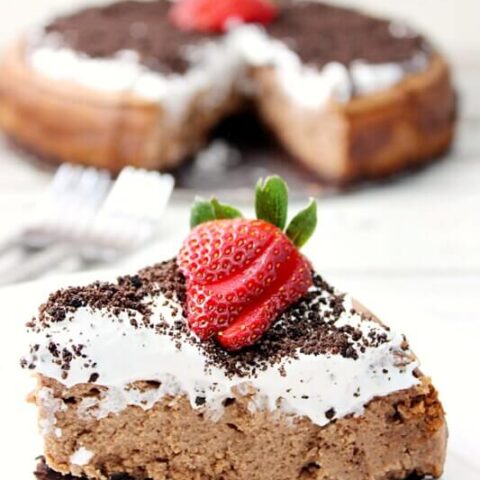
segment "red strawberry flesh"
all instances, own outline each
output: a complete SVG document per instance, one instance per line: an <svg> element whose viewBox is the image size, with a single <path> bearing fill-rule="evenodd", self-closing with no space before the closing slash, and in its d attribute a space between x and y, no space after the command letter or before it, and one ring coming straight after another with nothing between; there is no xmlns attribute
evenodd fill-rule
<svg viewBox="0 0 480 480"><path fill-rule="evenodd" d="M282 273L291 269L291 259L298 257L298 253L291 242L286 242L283 234L277 234L272 242L249 267L224 280L208 285L195 285L188 294L187 307L189 312L196 311L201 314L202 323L195 319L190 324L191 329L202 339L208 338L213 330L219 331L227 327L235 320L245 307L253 302L269 288ZM204 308L197 309L202 303Z"/></svg>
<svg viewBox="0 0 480 480"><path fill-rule="evenodd" d="M171 9L170 16L172 23L182 30L192 30L217 33L223 32L228 26L229 21L239 21L249 23L269 24L277 15L277 7L269 0L178 0Z"/></svg>
<svg viewBox="0 0 480 480"><path fill-rule="evenodd" d="M280 229L262 220L233 219L208 222L200 225L191 232L178 256L178 263L187 283L187 315L190 328L202 341L215 336L221 345L232 350L251 345L267 330L278 315L307 292L312 283L310 264Z"/></svg>
<svg viewBox="0 0 480 480"><path fill-rule="evenodd" d="M297 301L306 293L312 282L310 265L306 259L299 254L283 269L282 274L268 290L247 308L243 312L232 325L218 334L217 339L222 346L229 350L237 350L254 344L270 328L277 316L289 306Z"/></svg>
<svg viewBox="0 0 480 480"><path fill-rule="evenodd" d="M198 284L211 284L225 279L246 269L254 260L258 258L273 240L278 231L273 225L260 220L252 220L238 219L234 220L221 220L204 223L195 228L188 237L179 255L179 263L184 271L184 275Z"/></svg>

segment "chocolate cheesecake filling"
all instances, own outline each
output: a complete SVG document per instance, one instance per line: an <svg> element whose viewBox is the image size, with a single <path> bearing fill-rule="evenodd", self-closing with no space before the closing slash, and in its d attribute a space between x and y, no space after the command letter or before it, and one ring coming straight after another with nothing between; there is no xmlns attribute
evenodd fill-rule
<svg viewBox="0 0 480 480"><path fill-rule="evenodd" d="M189 68L188 47L210 38L206 33L180 31L168 19L170 4L167 0L143 1L126 0L103 7L88 8L70 15L58 18L48 25L45 30L47 34L57 34L65 46L94 58L110 58L125 50L137 52L141 63L153 71L164 73L182 73ZM372 17L355 11L319 3L286 1L281 5L280 17L267 27L267 32L273 37L282 40L299 55L303 62L319 67L333 61L348 65L356 59L375 64L390 63L405 63L412 59L417 53L428 49L424 38L402 27L397 27L404 32L400 35L394 35L392 25L389 21Z"/></svg>

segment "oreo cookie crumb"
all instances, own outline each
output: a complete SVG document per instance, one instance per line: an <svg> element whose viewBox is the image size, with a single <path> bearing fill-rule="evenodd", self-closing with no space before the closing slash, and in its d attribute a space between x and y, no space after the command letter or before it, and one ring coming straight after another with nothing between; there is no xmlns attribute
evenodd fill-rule
<svg viewBox="0 0 480 480"><path fill-rule="evenodd" d="M374 64L380 64L396 62L400 64L409 62L421 51L427 53L429 49L424 38L416 33L407 30L408 34L401 36L393 36L390 20L370 16L355 10L314 2L296 2L288 1L283 4L279 18L267 26L267 31L270 35L283 41L300 56L303 62L320 68L331 62L336 62L349 66L352 62L359 60Z"/></svg>
<svg viewBox="0 0 480 480"><path fill-rule="evenodd" d="M116 283L98 282L82 287L72 287L58 291L50 296L47 302L40 307L39 315L27 324L27 328L36 334L47 330L56 323L67 322L66 330L77 309L88 308L92 310L102 310L103 314L98 321L102 321L104 316L112 320L124 312L134 328L150 328L163 335L169 328L164 318L153 318L153 308L157 297L161 292L167 300L178 300L182 305L185 301L185 279L179 274L175 259L142 270L136 275L119 277ZM47 347L51 355L53 363L59 366L62 371L61 376L66 379L73 359L84 359L84 368L95 368L96 364L85 353L85 345L71 341L68 346L61 346L51 340ZM183 308L172 311L176 325L183 325L175 332L170 335L180 338L181 332L187 331L183 317ZM29 359L21 359L21 367L34 369L37 358L38 344L31 346ZM93 371L90 377L94 383L99 375Z"/></svg>
<svg viewBox="0 0 480 480"><path fill-rule="evenodd" d="M190 331L185 316L186 291L184 278L178 268L176 260L172 259L141 271L137 275L120 277L116 283L105 283L97 282L88 286L65 289L51 295L47 303L42 306L38 317L29 322L29 329L38 332L45 330L48 338L48 329L58 322L66 322L65 329L78 308L88 308L103 311L96 321L100 322L105 320L122 322L125 314L135 329L152 329L156 334L169 336L179 351L186 344L194 345L206 358L206 373L215 368L219 368L229 377L253 377L271 367L276 366L281 375L286 375L288 363L301 355L336 355L355 360L368 348L377 347L388 340L387 330L379 325L372 329L360 329L338 321L344 314L351 315L352 311L346 304L344 296L338 293L317 274L313 273L313 286L303 298L280 315L260 341L254 345L235 352L226 351L213 340L202 342ZM47 345L53 362L60 367L63 380L68 377L71 361L81 359L85 369L91 369L89 381L93 383L99 380L96 363L85 352L89 350L81 343L76 343L79 339L72 339L68 345L59 345L52 340ZM166 320L153 312L160 294L166 297L166 301L175 300L172 312L173 319ZM22 367L34 369L39 345L32 345L29 357L21 362ZM353 314L359 315L363 320L370 320L367 316L353 310ZM197 397L197 402L202 402L202 397Z"/></svg>
<svg viewBox="0 0 480 480"><path fill-rule="evenodd" d="M143 2L125 0L106 6L85 8L75 13L57 18L45 27L45 33L60 38L63 45L93 58L113 58L121 52L131 51L136 53L141 64L151 70L163 73L184 73L190 67L189 52L196 46L212 37L208 34L178 29L168 20L169 2L162 0ZM332 61L348 66L357 59L374 64L396 63L406 66L420 52L429 54L431 48L422 36L407 30L404 36L392 35L391 21L366 15L358 11L315 2L305 2L283 1L278 19L265 27L269 35L282 41L298 54L304 63L321 68Z"/></svg>
<svg viewBox="0 0 480 480"><path fill-rule="evenodd" d="M332 420L336 415L336 412L334 408L331 408L325 412L325 416L328 420Z"/></svg>
<svg viewBox="0 0 480 480"><path fill-rule="evenodd" d="M297 358L299 353L309 355L340 355L345 358L356 360L362 351L369 347L375 347L387 341L387 336L377 328L366 337L360 330L349 325L337 326L336 322L345 311L344 296L339 294L317 274L313 273L314 286L304 298L286 310L256 344L236 352L229 352L218 346L214 341L199 343L199 348L203 349L207 357L207 365L222 368L228 376L238 376L243 377L254 376L259 372L278 364L281 373L285 374L285 362ZM370 318L355 311L366 320Z"/></svg>
<svg viewBox="0 0 480 480"><path fill-rule="evenodd" d="M126 0L103 6L86 8L72 14L60 17L51 22L45 29L45 33L55 35L61 38L63 45L94 58L111 58L123 51L132 51L137 53L141 64L154 71L164 73L183 73L188 69L189 63L186 50L191 46L208 38L208 34L178 29L168 20L169 2L165 1L140 2Z"/></svg>

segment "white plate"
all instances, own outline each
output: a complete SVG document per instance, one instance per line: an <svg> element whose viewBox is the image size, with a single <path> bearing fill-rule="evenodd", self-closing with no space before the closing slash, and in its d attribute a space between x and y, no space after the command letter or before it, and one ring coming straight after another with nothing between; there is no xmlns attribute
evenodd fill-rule
<svg viewBox="0 0 480 480"><path fill-rule="evenodd" d="M38 305L46 299L48 293L60 286L87 283L93 278L98 278L98 273L73 277L60 277L0 290L0 304L2 311L0 341L0 377L2 381L0 389L0 454L2 473L2 478L20 480L33 480L32 472L35 466L35 457L41 453L41 442L36 430L35 408L25 402L25 397L33 385L32 379L19 368L19 359L26 352L27 341L23 325L33 316ZM428 358L428 372L435 370L435 378L440 380L440 389L447 410L451 435L448 460L445 474L442 480L480 480L480 452L477 441L477 436L480 429L480 419L478 414L477 399L473 391L467 392L461 389L473 384L477 376L469 375L468 368L473 368L474 364L466 361L466 355L472 352L477 339L480 338L480 327L474 322L463 333L465 341L473 344L451 344L448 354L435 347L435 343L442 346L442 336L448 338L450 333L447 327L438 326L433 344L429 325L417 326L414 331L415 345L425 345L424 353ZM115 275L102 273L104 279ZM456 372L463 372L462 379Z"/></svg>

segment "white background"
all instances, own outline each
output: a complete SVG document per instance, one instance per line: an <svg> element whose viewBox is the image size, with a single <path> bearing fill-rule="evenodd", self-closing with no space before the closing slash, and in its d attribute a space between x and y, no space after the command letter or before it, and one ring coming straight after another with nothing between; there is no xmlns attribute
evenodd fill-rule
<svg viewBox="0 0 480 480"><path fill-rule="evenodd" d="M390 184L322 200L319 211L319 227L307 250L319 270L340 287L350 291L388 322L406 332L423 361L425 371L432 374L446 406L450 426L452 451L480 469L480 449L478 439L480 424L479 390L480 290L480 0L358 0L341 3L361 5L377 11L392 12L412 22L433 37L445 49L453 64L461 101L458 142L446 159L419 173ZM0 292L4 326L0 338L0 374L13 384L2 384L13 396L1 396L0 456L9 451L17 461L37 453L17 451L21 441L9 442L6 432L16 431L15 411L24 412L23 407L15 408L21 396L23 380L15 388L17 371L12 365L18 353L18 326L33 308L41 289L36 286ZM30 164L24 162L2 145L0 139L0 236L8 235L26 216L50 178L49 173L39 171ZM53 12L54 7L69 8L81 2L62 0L0 0L0 45L26 25ZM165 218L162 237L159 243L121 267L125 269L164 258L175 251L178 242L187 230L187 206L176 203L171 206ZM22 428L29 428L28 423L22 415ZM448 480L464 480L459 477Z"/></svg>

